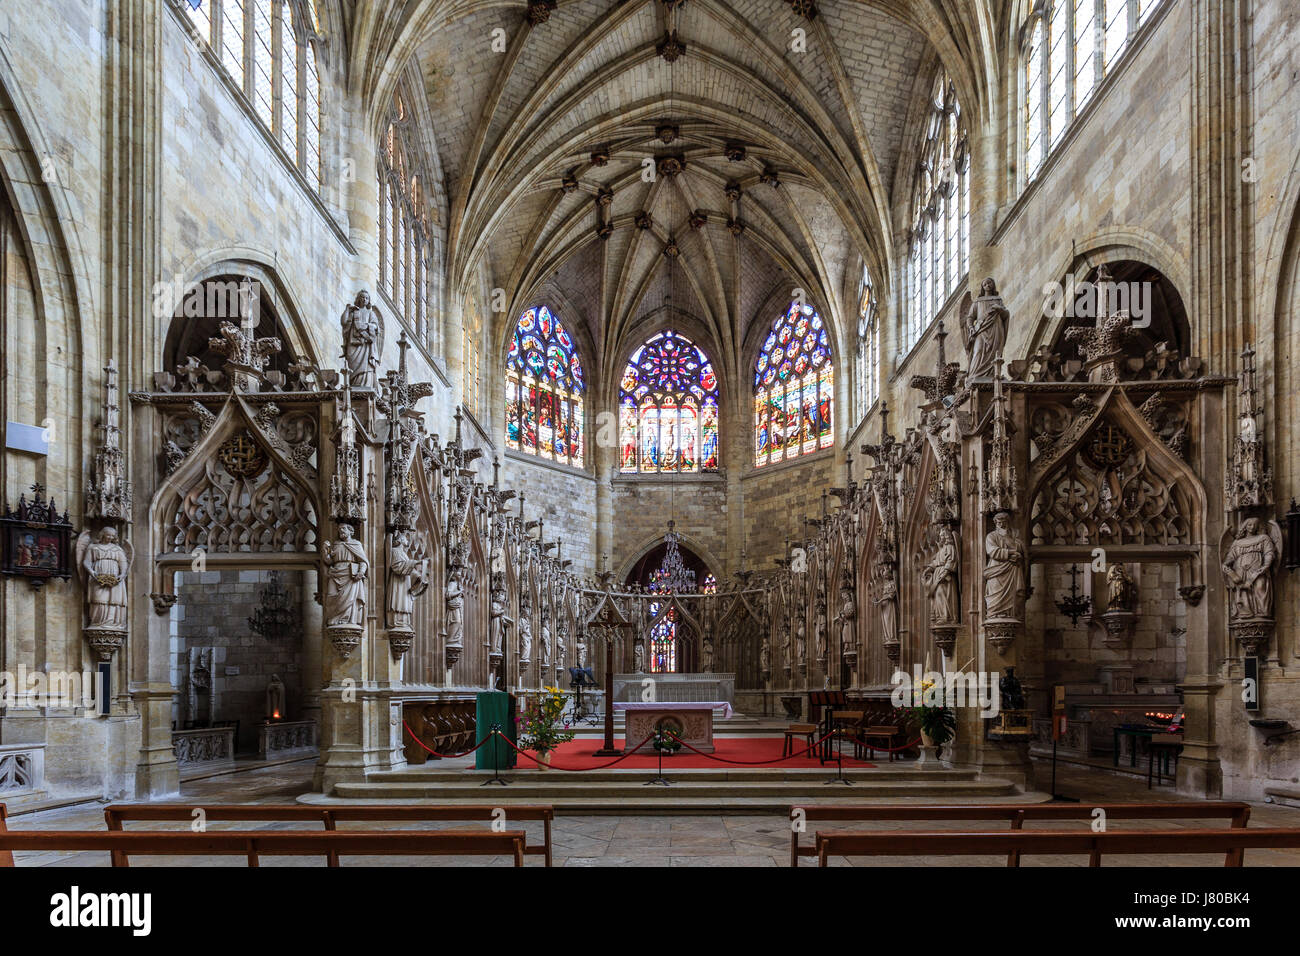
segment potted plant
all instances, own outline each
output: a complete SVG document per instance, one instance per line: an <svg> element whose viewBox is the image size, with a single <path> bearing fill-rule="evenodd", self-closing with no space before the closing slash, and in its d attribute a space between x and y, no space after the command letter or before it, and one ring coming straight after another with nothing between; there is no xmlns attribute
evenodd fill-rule
<svg viewBox="0 0 1300 956"><path fill-rule="evenodd" d="M576 734L570 727L570 723L564 716L568 694L555 687L546 687L539 697L530 700L519 720L519 747L536 753L539 771L549 767L553 752L560 744L573 740Z"/></svg>
<svg viewBox="0 0 1300 956"><path fill-rule="evenodd" d="M924 703L927 693L934 686L932 681L922 681L921 692L917 698L923 702L906 709L909 715L916 723L921 733L923 748L933 748L933 755L936 760L940 757L943 746L955 736L956 724L956 716L953 710L942 704L930 704Z"/></svg>

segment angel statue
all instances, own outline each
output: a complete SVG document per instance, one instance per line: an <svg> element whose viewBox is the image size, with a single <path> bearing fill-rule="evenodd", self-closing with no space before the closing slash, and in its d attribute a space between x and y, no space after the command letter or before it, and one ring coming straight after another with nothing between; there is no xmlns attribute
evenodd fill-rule
<svg viewBox="0 0 1300 956"><path fill-rule="evenodd" d="M1222 567L1230 601L1230 617L1232 621L1272 620L1274 607L1273 574L1281 553L1281 534L1277 522L1270 522L1267 532L1262 531L1259 518L1249 517L1242 522L1224 558Z"/></svg>
<svg viewBox="0 0 1300 956"><path fill-rule="evenodd" d="M362 290L357 295L354 303L346 307L341 319L345 359L349 373L349 383L353 389L376 388L378 380L377 372L383 347L384 327L378 311L372 307L368 291Z"/></svg>
<svg viewBox="0 0 1300 956"><path fill-rule="evenodd" d="M100 530L92 542L90 532L84 532L79 536L76 547L77 566L85 586L89 628L108 631L125 631L127 627L127 576L132 554L119 543L117 530L110 526Z"/></svg>

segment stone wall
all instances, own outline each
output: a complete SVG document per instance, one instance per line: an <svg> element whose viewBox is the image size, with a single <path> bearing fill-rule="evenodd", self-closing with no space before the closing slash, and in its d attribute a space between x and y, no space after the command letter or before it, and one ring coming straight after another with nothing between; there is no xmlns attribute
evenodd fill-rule
<svg viewBox="0 0 1300 956"><path fill-rule="evenodd" d="M502 483L523 493L526 520L537 520L540 516L545 522L545 536L548 541L563 539L563 558L573 560L571 571L585 577L599 569L596 554L597 517L596 496L596 480L590 472L550 463L521 454L507 453L502 463ZM508 504L513 513L517 513L520 502L517 498Z"/></svg>

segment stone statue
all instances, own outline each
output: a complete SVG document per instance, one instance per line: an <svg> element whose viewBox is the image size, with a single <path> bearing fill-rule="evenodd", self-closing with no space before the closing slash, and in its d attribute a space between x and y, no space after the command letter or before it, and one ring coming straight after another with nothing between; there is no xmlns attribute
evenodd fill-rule
<svg viewBox="0 0 1300 956"><path fill-rule="evenodd" d="M325 543L327 588L325 598L325 609L326 626L363 628L365 622L366 590L369 563L361 543L355 538L353 527L344 523L339 525L339 541Z"/></svg>
<svg viewBox="0 0 1300 956"><path fill-rule="evenodd" d="M526 596L521 596L518 625L520 648L519 661L521 665L531 662L532 635L531 606Z"/></svg>
<svg viewBox="0 0 1300 956"><path fill-rule="evenodd" d="M1009 514L1003 510L993 515L995 528L986 535L985 544L987 559L984 574L985 621L1019 622L1019 601L1024 589L1024 548L1016 532L1009 527Z"/></svg>
<svg viewBox="0 0 1300 956"><path fill-rule="evenodd" d="M760 648L760 672L765 674L770 672L770 648L768 639L765 636Z"/></svg>
<svg viewBox="0 0 1300 956"><path fill-rule="evenodd" d="M415 599L428 588L428 560L416 558L414 552L414 535L408 531L397 531L390 535L388 541L387 567L388 575L387 625L389 629L407 631L412 630L412 619Z"/></svg>
<svg viewBox="0 0 1300 956"><path fill-rule="evenodd" d="M1223 562L1222 568L1230 600L1230 617L1233 621L1272 620L1274 608L1273 575L1281 550L1280 533L1274 523L1267 534L1261 530L1259 518L1251 517L1243 520Z"/></svg>
<svg viewBox="0 0 1300 956"><path fill-rule="evenodd" d="M995 360L1001 357L1006 340L1009 313L996 287L995 281L990 276L981 283L978 297L974 299L963 318L969 369L968 380L991 377Z"/></svg>
<svg viewBox="0 0 1300 956"><path fill-rule="evenodd" d="M118 533L114 527L104 527L92 543L85 535L79 542L79 566L85 578L89 628L126 631L127 627L127 580L129 557L126 551L118 542Z"/></svg>
<svg viewBox="0 0 1300 956"><path fill-rule="evenodd" d="M885 645L899 644L896 606L898 594L897 583L891 571L886 571L881 576L881 590L879 596L875 598L873 603L880 608L881 622L881 643Z"/></svg>
<svg viewBox="0 0 1300 956"><path fill-rule="evenodd" d="M376 388L378 381L377 371L382 351L384 331L382 321L378 313L372 306L368 291L362 290L357 295L354 303L346 307L341 319L345 359L349 372L349 382L352 388Z"/></svg>
<svg viewBox="0 0 1300 956"><path fill-rule="evenodd" d="M999 680L1000 704L1002 710L1024 710L1026 706L1026 700L1021 683L1014 675L1014 667L1004 667L1004 676Z"/></svg>
<svg viewBox="0 0 1300 956"><path fill-rule="evenodd" d="M825 601L819 598L816 607L815 630L815 648L817 661L822 661L826 660L827 620Z"/></svg>
<svg viewBox="0 0 1300 956"><path fill-rule="evenodd" d="M277 674L273 674L267 687L266 694L266 716L268 720L275 719L285 719L287 715L286 702L286 691L285 686Z"/></svg>
<svg viewBox="0 0 1300 956"><path fill-rule="evenodd" d="M702 650L701 671L704 673L712 673L714 662L714 646L712 640L706 637L702 643Z"/></svg>
<svg viewBox="0 0 1300 956"><path fill-rule="evenodd" d="M1136 605L1136 584L1123 563L1114 563L1109 566L1107 574L1107 588L1108 596L1106 611L1132 612Z"/></svg>
<svg viewBox="0 0 1300 956"><path fill-rule="evenodd" d="M490 634L489 655L497 657L502 655L505 627L505 614L507 597L505 587L504 572L498 571L492 573L491 580L490 603Z"/></svg>
<svg viewBox="0 0 1300 956"><path fill-rule="evenodd" d="M954 625L959 623L959 606L960 602L958 576L959 563L958 552L951 527L942 524L939 529L939 548L923 570L921 578L930 602L930 620L933 625Z"/></svg>
<svg viewBox="0 0 1300 956"><path fill-rule="evenodd" d="M806 619L804 613L799 613L796 629L796 639L797 663L801 665L806 661Z"/></svg>
<svg viewBox="0 0 1300 956"><path fill-rule="evenodd" d="M645 673L645 650L643 642L639 640L634 644L634 673Z"/></svg>
<svg viewBox="0 0 1300 956"><path fill-rule="evenodd" d="M557 622L555 637L555 659L557 667L564 667L567 632L567 622L563 619Z"/></svg>
<svg viewBox="0 0 1300 956"><path fill-rule="evenodd" d="M543 605L540 626L540 645L541 661L544 670L548 670L551 665L552 648L550 620L550 607Z"/></svg>
<svg viewBox="0 0 1300 956"><path fill-rule="evenodd" d="M587 665L587 646L585 640L578 643L576 649L576 658L577 656L576 667L585 669Z"/></svg>
<svg viewBox="0 0 1300 956"><path fill-rule="evenodd" d="M853 623L856 617L856 609L852 587L843 584L840 590L841 606L838 618L840 625L840 641L842 651L851 653L856 651L853 632Z"/></svg>
<svg viewBox="0 0 1300 956"><path fill-rule="evenodd" d="M447 637L446 642L447 647L461 647L463 643L464 621L463 616L464 590L459 574L453 571L448 577L444 596L446 612L445 620Z"/></svg>

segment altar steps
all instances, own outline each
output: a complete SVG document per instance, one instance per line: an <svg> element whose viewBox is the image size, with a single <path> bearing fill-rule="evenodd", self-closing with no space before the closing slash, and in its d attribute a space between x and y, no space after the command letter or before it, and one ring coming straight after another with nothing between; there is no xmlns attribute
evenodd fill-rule
<svg viewBox="0 0 1300 956"><path fill-rule="evenodd" d="M492 775L488 772L461 770L406 770L375 773L366 782L338 783L330 796L349 802L478 804L491 803L545 803L570 813L630 812L640 810L687 813L723 808L756 812L780 812L798 802L849 802L910 799L975 802L1020 796L1013 783L995 778L981 778L976 771L936 769L887 770L880 768L843 771L851 786L825 783L836 775L832 766L825 769L767 770L675 770L664 767L670 786L646 786L654 770L586 771L576 775L553 769L545 772L516 770L502 772L509 787L483 785ZM307 795L303 800L332 802L329 797Z"/></svg>

